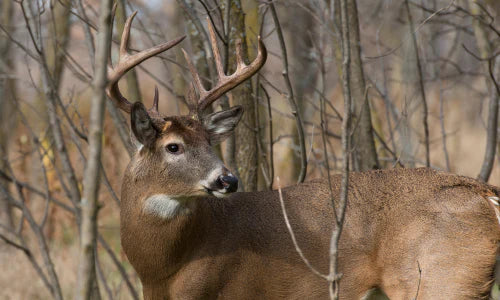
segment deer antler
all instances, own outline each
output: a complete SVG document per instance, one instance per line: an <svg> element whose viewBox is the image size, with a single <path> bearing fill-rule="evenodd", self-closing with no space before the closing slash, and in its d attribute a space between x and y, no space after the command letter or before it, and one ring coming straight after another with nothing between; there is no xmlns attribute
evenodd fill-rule
<svg viewBox="0 0 500 300"><path fill-rule="evenodd" d="M162 44L144 50L132 55L128 53L128 44L132 22L137 12L136 10L126 21L121 39L119 51L119 57L117 65L113 67L110 60L108 68L108 83L106 87L106 95L116 103L119 108L128 113L131 112L132 105L121 93L119 89L118 82L123 75L131 69L145 60L160 53L165 51L181 42L186 37L183 36ZM158 92L155 87L155 96L153 108L149 111L151 115L158 115Z"/></svg>
<svg viewBox="0 0 500 300"><path fill-rule="evenodd" d="M267 58L267 51L259 35L258 38L258 51L256 59L247 66L242 57L241 40L236 41L236 55L237 67L235 72L231 75L225 75L219 50L217 44L215 33L210 21L207 19L208 27L218 75L218 82L213 88L208 91L204 88L199 75L194 66L191 60L184 49L182 50L193 78L193 82L187 98L190 102L190 114L198 114L202 112L212 103L224 94L255 74L264 64ZM197 90L199 97L197 100L195 95L193 88Z"/></svg>

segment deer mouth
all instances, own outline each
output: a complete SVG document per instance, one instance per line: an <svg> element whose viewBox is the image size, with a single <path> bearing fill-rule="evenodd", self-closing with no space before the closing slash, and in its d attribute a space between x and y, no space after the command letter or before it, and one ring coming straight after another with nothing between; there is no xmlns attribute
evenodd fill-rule
<svg viewBox="0 0 500 300"><path fill-rule="evenodd" d="M206 193L210 195L214 196L218 198L222 198L227 196L227 195L231 193L231 192L226 191L225 189L219 190L212 189L204 186L205 187L203 187Z"/></svg>

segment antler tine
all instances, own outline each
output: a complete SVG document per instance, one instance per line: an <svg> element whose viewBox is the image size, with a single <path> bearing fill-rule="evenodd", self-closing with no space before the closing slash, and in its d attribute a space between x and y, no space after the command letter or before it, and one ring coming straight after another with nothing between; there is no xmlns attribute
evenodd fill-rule
<svg viewBox="0 0 500 300"><path fill-rule="evenodd" d="M237 72L246 66L242 56L242 43L240 39L239 38L236 42L236 55L237 67L236 72Z"/></svg>
<svg viewBox="0 0 500 300"><path fill-rule="evenodd" d="M195 68L193 63L186 52L183 48L181 49L187 62L188 66L189 69L194 81L194 85L195 85L201 98L201 95L205 95L207 93L206 92L205 88L204 88L199 75Z"/></svg>
<svg viewBox="0 0 500 300"><path fill-rule="evenodd" d="M196 92L195 87L193 83L190 83L186 98L190 115L196 116L197 114L197 108L198 104Z"/></svg>
<svg viewBox="0 0 500 300"><path fill-rule="evenodd" d="M198 112L202 112L204 110L212 103L224 94L234 88L257 72L264 64L267 58L267 51L262 41L260 35L258 38L258 48L257 57L248 65L245 64L242 57L241 43L236 45L236 54L237 66L236 70L233 74L228 76L224 74L223 70L221 71L218 70L219 76L217 84L209 91L207 91L203 96L200 92L200 97L198 101ZM221 66L222 70L222 64L220 64L220 57L215 40L215 33L211 29L211 37L213 50L217 65Z"/></svg>
<svg viewBox="0 0 500 300"><path fill-rule="evenodd" d="M119 59L121 59L127 56L128 54L128 45L131 27L132 22L136 15L137 15L137 11L134 11L126 20L122 34L119 51Z"/></svg>
<svg viewBox="0 0 500 300"><path fill-rule="evenodd" d="M106 92L109 98L113 100L118 106L121 109L128 113L131 112L132 105L121 93L118 86L118 82L123 75L131 69L145 60L167 50L181 42L186 36L182 36L170 41L150 48L131 55L128 52L128 43L130 34L131 24L137 12L136 10L126 21L120 44L118 64L114 68L110 66L108 69L108 84L106 88Z"/></svg>
<svg viewBox="0 0 500 300"><path fill-rule="evenodd" d="M159 87L155 86L155 92L153 101L153 105L151 109L152 110L156 112L158 112L159 97L159 93L158 88Z"/></svg>
<svg viewBox="0 0 500 300"><path fill-rule="evenodd" d="M219 81L223 79L222 78L226 76L224 72L222 61L217 43L215 31L211 22L208 16L206 19L208 26L211 44L215 61L216 65L217 72L219 77Z"/></svg>

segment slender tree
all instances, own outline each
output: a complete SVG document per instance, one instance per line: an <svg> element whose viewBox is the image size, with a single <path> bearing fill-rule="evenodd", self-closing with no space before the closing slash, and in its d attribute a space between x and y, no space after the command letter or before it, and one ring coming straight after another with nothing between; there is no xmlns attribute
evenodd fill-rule
<svg viewBox="0 0 500 300"><path fill-rule="evenodd" d="M46 62L54 88L58 93L62 81L65 63L65 54L69 39L70 25L69 21L70 11L70 3L66 0L61 1L55 1L50 7L50 14L48 24L48 36L45 40L45 52ZM54 152L51 146L52 142L52 135L42 135L41 145L43 156L41 162L44 166L48 186L55 185L57 181L56 177L55 170L51 165L51 161L54 157ZM56 215L58 210L57 206L51 206L50 213L48 219L48 223L45 229L48 237L52 236L55 230L55 218L51 217ZM41 93L39 96L37 105L44 108L42 111L47 111L45 94ZM42 113L43 118L38 125L42 131L48 123L47 117L48 113ZM35 181L40 182L39 177L43 171L38 168L34 168Z"/></svg>
<svg viewBox="0 0 500 300"><path fill-rule="evenodd" d="M133 101L142 101L137 77L137 73L135 69L132 69L124 76L126 83L128 99L130 99ZM123 31L126 19L126 9L125 0L118 0L117 5L115 16L116 40L120 39Z"/></svg>
<svg viewBox="0 0 500 300"><path fill-rule="evenodd" d="M15 91L14 82L9 76L13 70L13 62L11 58L11 44L6 36L0 35L0 171L7 173L6 163L8 159L9 144L15 127L15 115L13 116L12 96ZM11 229L13 224L12 219L11 208L5 194L0 192L0 224ZM12 24L13 18L12 18L14 2L10 1L3 1L0 5L0 24L5 28L10 29ZM8 183L5 179L0 178L0 185L7 189ZM0 228L0 233L4 231L1 226Z"/></svg>
<svg viewBox="0 0 500 300"><path fill-rule="evenodd" d="M84 175L83 188L83 197L81 201L82 218L81 227L80 256L78 270L78 283L75 298L79 300L94 299L97 295L93 291L97 285L97 279L95 275L95 257L97 241L97 228L98 198L102 143L103 130L104 108L106 97L104 90L107 82L107 68L108 56L111 44L111 12L112 0L105 0L101 2L99 21L99 27L97 51L95 58L95 70L93 84L93 95L91 105L91 109L89 129L89 153Z"/></svg>
<svg viewBox="0 0 500 300"><path fill-rule="evenodd" d="M235 151L236 163L244 191L255 191L257 188L257 137L255 129L256 123L254 111L255 102L252 93L252 81L248 80L232 91L233 105L242 105L245 111L239 126L236 129L234 134L236 138L235 147ZM255 35L256 33L246 32L245 21L245 13L243 10L241 0L233 0L228 2L230 3L230 18L229 45L229 49L235 49L235 44L238 39L242 44L242 54L244 59L248 64L248 46L246 37L250 34ZM236 64L236 56L231 54L235 52L231 50L228 63L229 68L228 73L232 73Z"/></svg>

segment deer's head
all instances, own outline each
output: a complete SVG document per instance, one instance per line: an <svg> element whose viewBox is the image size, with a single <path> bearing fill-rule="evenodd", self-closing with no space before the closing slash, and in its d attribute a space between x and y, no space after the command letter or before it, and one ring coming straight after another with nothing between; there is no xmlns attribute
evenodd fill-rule
<svg viewBox="0 0 500 300"><path fill-rule="evenodd" d="M236 46L237 66L235 73L228 76L224 73L214 31L209 21L209 29L218 75L218 81L213 88L207 91L203 86L199 76L187 54L183 49L193 80L186 98L190 114L183 116L165 116L158 111L158 92L156 88L152 109L147 110L141 102L131 103L121 94L118 85L119 79L129 70L141 62L178 44L184 37L179 38L132 55L128 54L127 47L131 24L135 13L126 22L120 46L120 55L118 65L109 68L108 76L109 80L106 90L109 97L123 110L131 115L132 132L141 145L133 158L128 170L130 179L143 185L154 195L161 195L180 200L192 197L210 194L220 197L236 191L238 186L238 180L224 165L214 152L213 147L231 135L242 115L243 109L239 106L207 115L202 114L206 108L221 96L253 75L263 66L267 56L265 47L259 38L258 54L255 60L247 66L243 61L240 42Z"/></svg>

